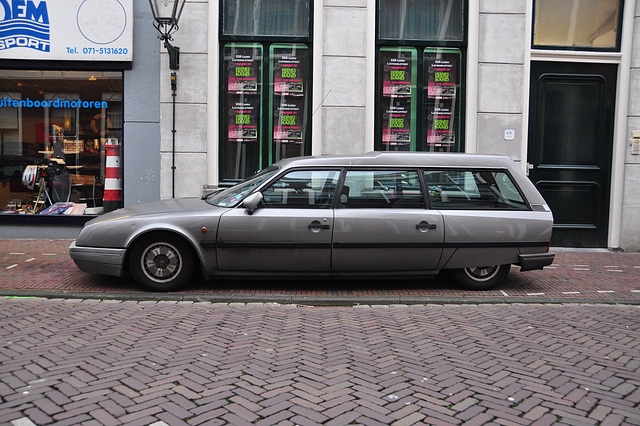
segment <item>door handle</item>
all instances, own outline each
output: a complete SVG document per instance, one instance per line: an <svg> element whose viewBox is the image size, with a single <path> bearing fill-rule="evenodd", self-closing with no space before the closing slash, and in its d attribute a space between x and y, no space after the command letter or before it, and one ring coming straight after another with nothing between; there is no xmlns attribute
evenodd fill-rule
<svg viewBox="0 0 640 426"><path fill-rule="evenodd" d="M435 224L429 224L428 222L424 221L423 221L416 225L416 229L423 231L424 230L432 229L436 229L437 225Z"/></svg>
<svg viewBox="0 0 640 426"><path fill-rule="evenodd" d="M313 221L312 223L308 225L308 229L313 230L330 229L330 225L326 224L322 224L318 221Z"/></svg>

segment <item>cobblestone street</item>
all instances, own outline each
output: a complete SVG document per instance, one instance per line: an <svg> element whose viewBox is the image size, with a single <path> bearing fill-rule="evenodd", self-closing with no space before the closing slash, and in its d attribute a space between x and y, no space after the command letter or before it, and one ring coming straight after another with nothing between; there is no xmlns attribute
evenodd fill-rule
<svg viewBox="0 0 640 426"><path fill-rule="evenodd" d="M274 304L214 304L206 302L151 302L24 298L0 298L0 424L26 425L63 424L145 425L264 424L495 424L640 424L640 307L627 305L579 304L369 306L317 308Z"/></svg>
<svg viewBox="0 0 640 426"><path fill-rule="evenodd" d="M0 239L0 295L87 298L117 298L199 300L222 302L237 302L268 301L282 303L344 304L441 303L496 303L581 302L640 303L640 253L628 253L604 250L556 250L555 263L541 271L520 272L518 267L513 267L507 281L496 289L482 292L462 290L444 275L434 280L425 279L379 280L291 280L261 279L194 281L183 292L164 295L145 292L128 277L118 278L85 273L77 268L68 255L69 240Z"/></svg>

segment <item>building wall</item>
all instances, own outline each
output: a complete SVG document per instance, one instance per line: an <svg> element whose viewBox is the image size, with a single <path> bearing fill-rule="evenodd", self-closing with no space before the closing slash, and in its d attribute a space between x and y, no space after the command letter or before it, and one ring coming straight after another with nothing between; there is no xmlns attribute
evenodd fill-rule
<svg viewBox="0 0 640 426"><path fill-rule="evenodd" d="M162 171L160 192L162 198L171 198L173 192L176 197L187 197L200 196L207 177L207 104L216 100L207 99L208 84L218 84L217 80L209 82L207 77L208 45L207 36L209 27L207 18L209 5L207 1L187 1L180 20L180 28L174 35L173 45L180 47L180 69L175 71L169 69L168 54L158 39L157 43L162 52L159 68L161 129L162 137L161 151ZM176 72L177 81L175 117L175 185L172 181L173 147L172 133L173 123L173 99L171 87L171 72ZM217 25L213 25L212 30L217 32Z"/></svg>
<svg viewBox="0 0 640 426"><path fill-rule="evenodd" d="M475 137L478 152L508 155L515 161L522 161L522 145L527 136L523 131L524 88L529 84L525 79L525 53L527 49L526 24L526 0L514 0L507 2L496 0L480 0L479 34L469 34L469 38L478 37L478 76L477 135L467 135L468 139ZM508 129L515 130L515 140L505 140L503 132ZM475 82L467 82L468 85Z"/></svg>
<svg viewBox="0 0 640 426"><path fill-rule="evenodd" d="M623 187L612 190L622 191L622 211L620 247L628 251L640 251L640 155L631 155L631 140L634 130L640 130L640 100L637 95L640 94L640 0L635 3L633 41L630 68L630 83L628 91L629 95L628 113L624 153L624 168Z"/></svg>
<svg viewBox="0 0 640 426"><path fill-rule="evenodd" d="M317 102L322 101L322 153L333 154L354 154L366 152L366 95L371 88L367 88L367 30L371 29L367 21L367 0L326 0L324 4L323 17L323 28L314 30L323 32L322 53L323 73L321 77L322 91L324 100L314 100L313 105ZM318 76L314 76L314 80L319 81Z"/></svg>
<svg viewBox="0 0 640 426"><path fill-rule="evenodd" d="M466 147L469 152L505 154L518 161L525 170L528 144L529 80L531 60L571 60L620 63L619 83L628 81L629 90L622 86L618 93L629 97L627 114L625 98L618 106L617 135L614 150L613 183L609 246L640 251L640 156L631 155L628 142L634 129L640 130L640 101L632 94L640 92L640 9L629 0L625 8L635 10L634 27L627 44L633 46L631 58L626 58L624 40L622 54L584 54L531 52L532 0L480 0L470 6L471 31L468 38L466 87L467 121ZM313 56L313 131L312 150L314 154L354 154L369 151L373 146L375 51L375 2L371 0L315 0ZM218 108L219 98L218 3L204 0L187 0L174 43L181 48L181 66L177 72L175 197L200 196L203 187L218 185ZM172 99L170 87L170 73L166 51L157 40L154 48L161 51L160 75L161 171L160 198L170 198L172 193L171 165L172 161ZM128 193L145 189L144 184L130 186L126 185ZM515 131L515 140L505 140L506 129ZM139 152L137 157L125 156L126 163L142 159ZM138 8L149 7L136 2ZM627 72L629 80L621 78ZM155 155L149 150L145 155Z"/></svg>
<svg viewBox="0 0 640 426"><path fill-rule="evenodd" d="M124 103L123 154L123 197L126 205L156 200L160 199L160 176L161 172L160 157L160 114L159 99L160 91L158 84L160 77L160 45L156 31L152 26L153 19L148 3L134 1L134 25L133 30L134 56L131 70L124 71Z"/></svg>

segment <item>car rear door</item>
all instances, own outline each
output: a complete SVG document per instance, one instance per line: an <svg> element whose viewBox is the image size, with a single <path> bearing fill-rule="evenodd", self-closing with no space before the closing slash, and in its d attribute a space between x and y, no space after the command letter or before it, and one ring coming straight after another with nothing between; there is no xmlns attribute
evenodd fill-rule
<svg viewBox="0 0 640 426"><path fill-rule="evenodd" d="M414 170L375 170L349 169L346 173L344 184L335 210L332 265L334 272L377 271L383 272L402 271L423 271L436 269L441 255L444 239L444 226L442 217L439 212L426 209L418 171Z"/></svg>
<svg viewBox="0 0 640 426"><path fill-rule="evenodd" d="M288 172L263 191L263 199L252 215L246 209L239 207L223 214L220 220L217 244L218 267L222 271L234 271L329 272L331 267L331 242L334 220L331 204L334 196L340 174L340 170L298 170Z"/></svg>
<svg viewBox="0 0 640 426"><path fill-rule="evenodd" d="M452 169L441 168L433 170L425 170L425 180L429 189L431 207L438 210L444 216L446 241L441 266L451 268L517 263L521 252L546 251L549 239L551 225L549 212L532 210L506 169Z"/></svg>

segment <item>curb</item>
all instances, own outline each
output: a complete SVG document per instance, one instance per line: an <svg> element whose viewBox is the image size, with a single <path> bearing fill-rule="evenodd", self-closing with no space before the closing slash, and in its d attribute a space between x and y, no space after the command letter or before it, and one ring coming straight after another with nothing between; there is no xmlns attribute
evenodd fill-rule
<svg viewBox="0 0 640 426"><path fill-rule="evenodd" d="M171 293L117 293L87 292L0 290L0 297L9 298L83 299L142 301L153 301L202 302L230 304L235 303L276 303L284 305L319 306L325 307L332 306L342 306L413 305L461 305L472 304L476 305L485 304L587 304L610 305L640 305L640 299L606 299L572 298L488 297L345 297L270 295L261 296L251 295L206 295Z"/></svg>

